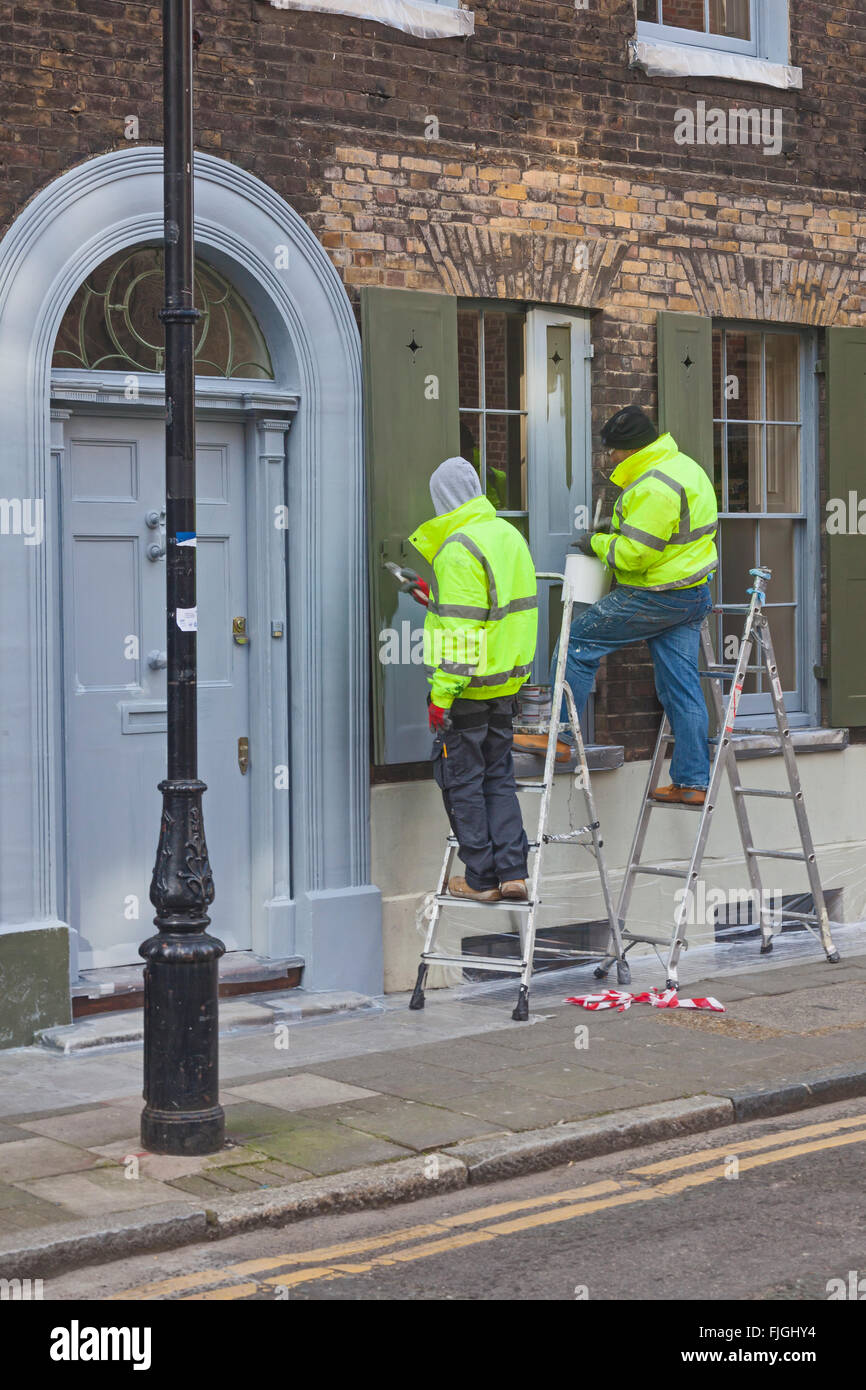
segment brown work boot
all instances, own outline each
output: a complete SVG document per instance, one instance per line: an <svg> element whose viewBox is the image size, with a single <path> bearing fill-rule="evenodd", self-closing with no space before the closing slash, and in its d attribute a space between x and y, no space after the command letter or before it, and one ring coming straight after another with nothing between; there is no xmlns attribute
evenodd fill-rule
<svg viewBox="0 0 866 1390"><path fill-rule="evenodd" d="M518 901L524 902L527 901L527 888L525 880L509 880L501 883L500 888L501 897L503 900Z"/></svg>
<svg viewBox="0 0 866 1390"><path fill-rule="evenodd" d="M666 803L678 803L701 806L706 802L706 788L682 787L673 784L668 786L657 788L653 794L653 799Z"/></svg>
<svg viewBox="0 0 866 1390"><path fill-rule="evenodd" d="M516 751L532 753L544 757L546 753L548 740L545 734L514 734L513 746ZM556 749L556 762L570 762L574 750L570 745L561 740L557 740Z"/></svg>
<svg viewBox="0 0 866 1390"><path fill-rule="evenodd" d="M498 902L501 896L499 888L496 887L484 890L476 890L470 887L463 876L456 876L449 879L448 890L451 895L476 901L489 903Z"/></svg>

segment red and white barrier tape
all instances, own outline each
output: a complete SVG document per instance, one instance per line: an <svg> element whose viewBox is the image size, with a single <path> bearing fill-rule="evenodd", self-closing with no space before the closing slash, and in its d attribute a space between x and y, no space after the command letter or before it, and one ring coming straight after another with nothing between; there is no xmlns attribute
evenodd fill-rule
<svg viewBox="0 0 866 1390"><path fill-rule="evenodd" d="M717 999L710 997L687 999L679 998L676 989L666 989L661 992L653 987L650 991L638 994L612 989L600 993L571 997L564 1002L575 1004L589 1010L600 1010L613 1009L617 1011L625 1011L635 1004L648 1004L657 1008L675 1008L705 1010L716 1012L726 1012L724 1007Z"/></svg>

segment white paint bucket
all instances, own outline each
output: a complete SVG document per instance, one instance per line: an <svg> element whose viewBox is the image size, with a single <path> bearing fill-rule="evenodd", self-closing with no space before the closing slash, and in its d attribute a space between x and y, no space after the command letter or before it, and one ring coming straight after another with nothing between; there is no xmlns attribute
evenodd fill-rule
<svg viewBox="0 0 866 1390"><path fill-rule="evenodd" d="M574 602L589 605L594 604L608 592L611 582L611 573L597 557L579 554L568 554L565 564L565 576L571 586Z"/></svg>

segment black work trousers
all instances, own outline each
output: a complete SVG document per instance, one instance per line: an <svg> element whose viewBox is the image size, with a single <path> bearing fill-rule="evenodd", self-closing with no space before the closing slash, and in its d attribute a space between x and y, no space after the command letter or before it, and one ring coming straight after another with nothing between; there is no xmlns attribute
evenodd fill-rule
<svg viewBox="0 0 866 1390"><path fill-rule="evenodd" d="M440 788L451 826L459 845L458 855L466 867L466 883L475 890L490 889L507 880L526 879L528 845L517 795L512 755L514 696L485 700L456 700L449 711L453 728L436 736L432 753L434 778Z"/></svg>

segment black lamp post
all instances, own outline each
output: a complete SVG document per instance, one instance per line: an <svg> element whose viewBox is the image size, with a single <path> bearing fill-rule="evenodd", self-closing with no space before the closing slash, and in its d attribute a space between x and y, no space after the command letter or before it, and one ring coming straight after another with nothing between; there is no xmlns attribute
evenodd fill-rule
<svg viewBox="0 0 866 1390"><path fill-rule="evenodd" d="M167 706L168 747L167 778L158 785L163 797L161 828L150 892L158 932L139 947L144 961L144 1107L141 1123L142 1144L152 1153L199 1154L218 1151L224 1139L224 1113L218 1102L218 962L225 946L206 932L214 890L203 825L202 793L207 789L197 776L197 739L194 332L199 313L193 306L192 91L192 0L163 0L165 305L159 316L165 326L166 455Z"/></svg>

